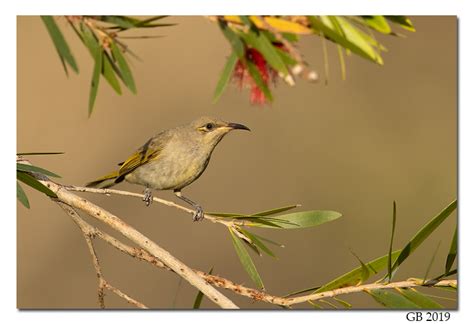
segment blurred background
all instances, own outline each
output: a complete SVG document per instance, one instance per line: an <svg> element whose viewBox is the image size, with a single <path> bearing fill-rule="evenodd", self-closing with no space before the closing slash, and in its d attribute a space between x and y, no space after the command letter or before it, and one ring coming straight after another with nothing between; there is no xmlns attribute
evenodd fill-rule
<svg viewBox="0 0 474 324"><path fill-rule="evenodd" d="M393 249L399 249L427 222L457 197L457 17L411 17L417 32L405 32L406 38L377 36L390 52L383 54L385 65L381 67L353 55L346 61L348 80L341 80L337 48L329 46L330 71L328 84L299 81L294 88L280 82L274 90L275 103L264 107L251 105L246 92L230 86L216 104L212 104L213 91L230 49L218 27L203 17L169 17L164 20L179 25L152 31L164 38L127 40L127 44L143 61L131 60L138 92L135 96L126 91L119 97L102 78L93 115L87 118L89 89L93 66L91 57L64 20L59 22L79 65L80 74L67 77L40 17L18 17L17 78L17 148L19 152L64 151L64 155L31 157L31 162L61 175L60 184L82 185L110 171L156 132L182 124L202 115L210 115L247 125L253 132L235 132L226 137L216 149L208 168L201 178L183 191L209 211L234 212L254 212L295 203L303 204L299 210L330 209L344 214L338 220L313 228L297 230L262 229L254 231L286 246L273 249L279 259L251 254L269 293L279 295L323 284L360 265L351 250L366 262L388 253L393 199L398 203L398 217ZM18 203L17 244L17 308L97 308L97 278L82 234L70 218L54 203L38 192L25 188L32 208L28 210ZM227 230L223 226L205 221L194 223L190 215L156 203L147 209L140 199L116 196L80 194L117 215L191 267L205 271L214 266L214 273L248 286L254 286L241 266ZM99 240L95 242L104 273L109 282L151 308L191 308L197 291L173 274L123 255ZM400 268L394 280L424 276L436 247L440 246L430 273L434 277L442 272L456 222L451 216ZM324 64L321 40L304 36L299 44L305 58L324 80ZM354 294L343 297L356 308L379 308L367 294ZM223 291L242 308L276 308L271 305L252 301ZM132 306L108 292L105 300L107 308L127 308ZM123 183L117 189L141 192L141 187ZM176 201L171 192L156 192L156 196ZM215 308L214 304L204 298L202 308ZM454 308L458 302L442 300L442 304Z"/></svg>

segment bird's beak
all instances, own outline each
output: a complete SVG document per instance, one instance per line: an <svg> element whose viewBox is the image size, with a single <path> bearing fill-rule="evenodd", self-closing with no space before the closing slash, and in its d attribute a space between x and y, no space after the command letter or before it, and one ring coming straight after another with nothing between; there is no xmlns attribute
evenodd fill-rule
<svg viewBox="0 0 474 324"><path fill-rule="evenodd" d="M229 123L228 122L227 127L233 130L238 129L240 129L250 131L250 129L246 126L241 124L235 123Z"/></svg>

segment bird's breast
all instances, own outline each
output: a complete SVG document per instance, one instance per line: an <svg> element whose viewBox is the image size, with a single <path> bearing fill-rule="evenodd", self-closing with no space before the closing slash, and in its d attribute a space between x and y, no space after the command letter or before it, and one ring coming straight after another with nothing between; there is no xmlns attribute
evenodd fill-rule
<svg viewBox="0 0 474 324"><path fill-rule="evenodd" d="M160 153L156 159L150 161L139 167L127 176L126 179L129 182L143 185L157 190L180 189L190 184L200 176L207 166L210 156L210 152L204 152L193 147L183 147L172 149L168 146Z"/></svg>

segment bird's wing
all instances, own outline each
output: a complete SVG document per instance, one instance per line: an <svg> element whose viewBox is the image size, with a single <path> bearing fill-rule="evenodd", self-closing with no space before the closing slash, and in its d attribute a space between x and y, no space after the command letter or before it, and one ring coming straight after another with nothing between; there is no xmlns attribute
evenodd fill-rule
<svg viewBox="0 0 474 324"><path fill-rule="evenodd" d="M163 142L165 141L160 141L160 137L154 137L149 140L135 153L126 160L120 164L119 174L119 178L123 179L123 177L131 172L140 166L152 160L159 158L159 156L164 147Z"/></svg>

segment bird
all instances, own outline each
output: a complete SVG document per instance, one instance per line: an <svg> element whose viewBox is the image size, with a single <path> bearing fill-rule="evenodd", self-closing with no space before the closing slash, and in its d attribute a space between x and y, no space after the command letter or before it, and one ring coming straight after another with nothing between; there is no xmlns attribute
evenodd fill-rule
<svg viewBox="0 0 474 324"><path fill-rule="evenodd" d="M143 201L148 207L153 200L152 190L172 190L177 197L194 207L193 221L201 221L204 217L204 210L200 205L183 195L181 191L200 177L207 167L214 149L224 136L233 130L251 130L246 126L238 123L226 122L218 118L204 116L184 125L162 131L153 136L125 161L118 164L119 169L86 184L87 187L108 188L117 184L124 180L130 183L145 186Z"/></svg>

